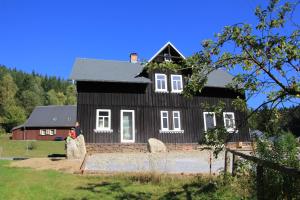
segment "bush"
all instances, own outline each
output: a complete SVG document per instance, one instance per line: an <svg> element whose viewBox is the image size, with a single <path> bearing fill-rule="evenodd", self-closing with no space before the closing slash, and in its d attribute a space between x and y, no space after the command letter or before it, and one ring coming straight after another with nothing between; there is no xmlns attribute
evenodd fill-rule
<svg viewBox="0 0 300 200"><path fill-rule="evenodd" d="M37 145L35 141L31 141L27 146L28 151L29 150L32 150L37 149Z"/></svg>
<svg viewBox="0 0 300 200"><path fill-rule="evenodd" d="M5 128L4 130L1 126L0 129L0 136L6 134Z"/></svg>
<svg viewBox="0 0 300 200"><path fill-rule="evenodd" d="M281 165L300 169L300 163L298 159L299 152L297 148L299 144L297 142L295 137L291 133L287 132L281 132L277 137L273 137L272 140L266 138L257 141L257 156L265 160L268 160ZM279 199L300 199L300 180L296 177L292 177L285 174L271 169L265 168L264 175L264 184L265 182L264 194L266 198Z"/></svg>

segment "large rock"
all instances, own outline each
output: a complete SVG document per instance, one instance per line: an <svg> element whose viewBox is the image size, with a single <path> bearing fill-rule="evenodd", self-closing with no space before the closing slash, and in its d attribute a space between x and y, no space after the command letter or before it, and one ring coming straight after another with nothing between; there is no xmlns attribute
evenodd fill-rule
<svg viewBox="0 0 300 200"><path fill-rule="evenodd" d="M75 139L77 144L77 146L79 150L80 155L83 157L85 156L86 152L86 147L84 137L82 134L80 135Z"/></svg>
<svg viewBox="0 0 300 200"><path fill-rule="evenodd" d="M152 153L154 153L167 152L167 149L165 145L162 141L159 140L154 138L150 138L149 140L148 138L148 143L149 151Z"/></svg>
<svg viewBox="0 0 300 200"><path fill-rule="evenodd" d="M86 148L84 139L83 135L79 135L76 139L68 139L67 142L67 158L70 159L80 159L84 158L84 157L86 153Z"/></svg>

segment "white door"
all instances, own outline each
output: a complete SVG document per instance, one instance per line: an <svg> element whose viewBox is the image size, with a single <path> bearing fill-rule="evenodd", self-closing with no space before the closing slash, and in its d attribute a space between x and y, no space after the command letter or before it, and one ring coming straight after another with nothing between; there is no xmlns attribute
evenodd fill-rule
<svg viewBox="0 0 300 200"><path fill-rule="evenodd" d="M134 110L121 110L121 142L130 143L131 141L131 143L135 142L135 121Z"/></svg>

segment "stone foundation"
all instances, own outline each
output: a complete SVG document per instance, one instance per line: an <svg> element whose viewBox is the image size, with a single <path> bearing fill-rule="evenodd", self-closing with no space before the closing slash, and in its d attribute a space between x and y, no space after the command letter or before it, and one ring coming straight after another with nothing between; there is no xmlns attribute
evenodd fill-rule
<svg viewBox="0 0 300 200"><path fill-rule="evenodd" d="M170 143L168 144L164 144L167 146L167 150L170 151L188 151L199 150L201 147L202 146L196 143L181 143L173 144L175 143Z"/></svg>
<svg viewBox="0 0 300 200"><path fill-rule="evenodd" d="M88 154L99 153L122 153L137 152L141 152L145 153L148 152L147 144L145 143L135 143L131 144L117 143L88 143L87 142L86 147Z"/></svg>
<svg viewBox="0 0 300 200"><path fill-rule="evenodd" d="M140 152L145 153L149 152L147 145L147 143L87 143L86 146L87 152L88 154L99 153L121 153ZM171 143L167 143L166 145L165 143L168 152L173 151L193 151L202 149L204 146L200 145L196 143L176 143L178 144ZM252 150L252 146L250 142L246 142L240 143L233 142L227 144L226 147L231 149L248 150Z"/></svg>
<svg viewBox="0 0 300 200"><path fill-rule="evenodd" d="M119 153L140 152L145 153L149 152L147 145L147 143L134 143L130 144L120 143L88 143L87 142L86 147L88 154L99 153ZM167 151L190 151L199 149L201 147L199 144L195 143L183 143L181 144L165 144L167 148Z"/></svg>

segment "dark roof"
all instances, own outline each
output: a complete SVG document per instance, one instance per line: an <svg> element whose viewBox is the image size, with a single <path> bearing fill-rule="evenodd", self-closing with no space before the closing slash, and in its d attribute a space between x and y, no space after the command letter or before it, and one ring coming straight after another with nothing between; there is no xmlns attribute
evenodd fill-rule
<svg viewBox="0 0 300 200"><path fill-rule="evenodd" d="M225 71L221 69L217 69L208 74L207 79L207 81L206 86L211 87L219 87L223 88L227 85L232 82L233 76L226 71Z"/></svg>
<svg viewBox="0 0 300 200"><path fill-rule="evenodd" d="M48 128L55 127L74 127L76 122L76 118L77 108L75 105L68 105L62 106L54 105L50 105L48 106L39 106L35 107L35 108L26 122L22 125L17 126L12 129L13 130L23 127L50 127Z"/></svg>
<svg viewBox="0 0 300 200"><path fill-rule="evenodd" d="M136 77L141 73L143 69L143 65L139 63L133 63L122 61L99 60L93 59L87 59L77 58L73 67L70 78L77 81L88 81L111 82L118 82L141 83L150 83L151 81L150 79L143 77ZM219 69L212 72L208 75L208 80L205 86L212 87L224 87L232 81L233 76L223 70Z"/></svg>
<svg viewBox="0 0 300 200"><path fill-rule="evenodd" d="M150 79L143 77L137 77L143 69L143 65L139 63L133 63L122 61L115 61L103 60L91 59L77 58L73 66L71 74L70 79L78 81L91 81L114 82L118 82L141 83L151 83Z"/></svg>

